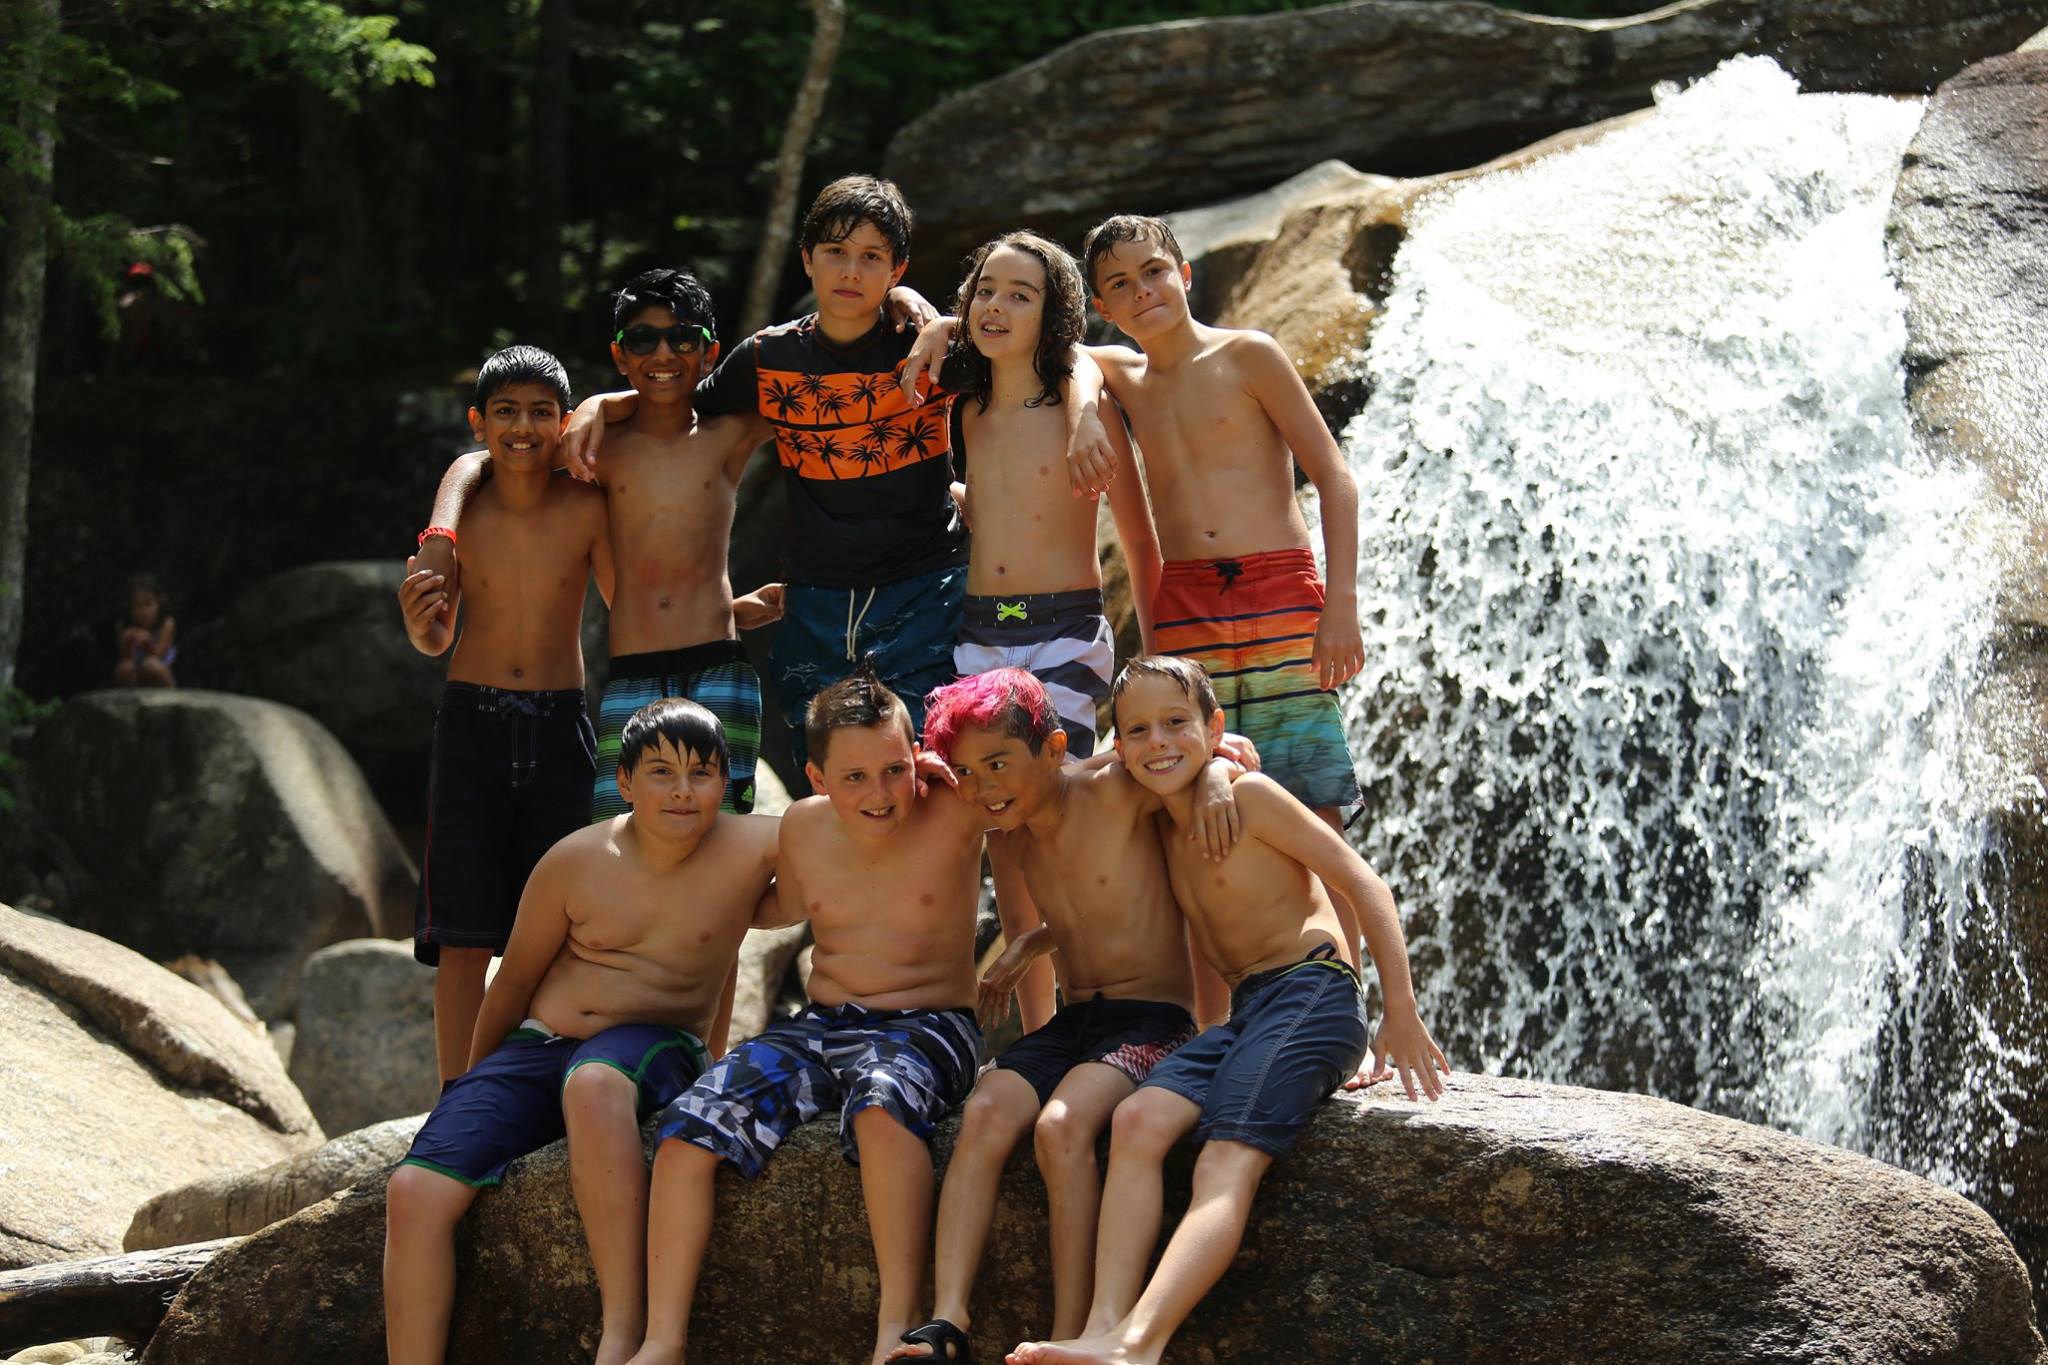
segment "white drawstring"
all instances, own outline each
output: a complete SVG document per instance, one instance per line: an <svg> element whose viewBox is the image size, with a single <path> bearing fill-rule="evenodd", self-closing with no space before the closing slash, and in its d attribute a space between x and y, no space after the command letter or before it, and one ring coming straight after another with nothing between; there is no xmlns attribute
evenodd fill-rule
<svg viewBox="0 0 2048 1365"><path fill-rule="evenodd" d="M857 662L856 645L857 632L878 591L878 588L870 590L866 602L861 607L857 616L854 610L854 592L849 590L848 609L848 623L845 645L846 658L848 662Z"/></svg>

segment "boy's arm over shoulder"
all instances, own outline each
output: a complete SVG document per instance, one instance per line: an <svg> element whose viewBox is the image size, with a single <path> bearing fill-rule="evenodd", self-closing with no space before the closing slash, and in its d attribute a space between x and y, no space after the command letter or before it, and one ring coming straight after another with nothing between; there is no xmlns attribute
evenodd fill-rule
<svg viewBox="0 0 2048 1365"><path fill-rule="evenodd" d="M724 353L713 371L698 382L692 398L696 411L710 417L759 413L758 381L759 336L749 336Z"/></svg>
<svg viewBox="0 0 2048 1365"><path fill-rule="evenodd" d="M1295 367L1278 342L1264 332L1239 332L1230 343L1232 358L1246 376L1247 387L1275 427L1319 497L1325 551L1326 597L1312 652L1321 687L1329 691L1359 673L1364 659L1358 619L1356 580L1358 556L1358 491L1340 447L1323 421Z"/></svg>
<svg viewBox="0 0 2048 1365"><path fill-rule="evenodd" d="M605 826L592 826L560 840L538 861L525 886L502 960L480 1007L470 1052L471 1067L495 1049L503 1039L525 1017L537 987L561 949L569 930L567 893L592 841L604 838Z"/></svg>
<svg viewBox="0 0 2048 1365"><path fill-rule="evenodd" d="M1106 490L1113 521L1130 578L1133 604L1145 651L1153 650L1153 606L1163 570L1163 558L1149 501L1137 469L1136 455L1120 411L1112 404L1106 404L1102 419L1116 464Z"/></svg>
<svg viewBox="0 0 2048 1365"><path fill-rule="evenodd" d="M608 503L604 494L594 486L567 479L569 489L576 495L586 530L591 574L607 607L611 605L615 587L615 567L612 554L609 531Z"/></svg>
<svg viewBox="0 0 2048 1365"><path fill-rule="evenodd" d="M477 450L460 455L450 464L438 487L426 527L456 531L468 499L487 477L490 467L489 451ZM417 557L422 567L443 575L452 581L457 560L456 542L451 537L436 535L426 537L418 543Z"/></svg>

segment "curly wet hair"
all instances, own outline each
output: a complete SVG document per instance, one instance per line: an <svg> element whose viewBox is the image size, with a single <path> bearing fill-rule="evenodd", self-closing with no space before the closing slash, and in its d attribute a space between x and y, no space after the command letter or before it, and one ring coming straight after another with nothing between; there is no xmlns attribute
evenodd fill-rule
<svg viewBox="0 0 2048 1365"><path fill-rule="evenodd" d="M968 331L968 313L988 258L999 248L1010 247L1036 258L1042 266L1046 279L1038 344L1032 361L1042 389L1027 405L1058 405L1064 385L1074 368L1074 349L1082 337L1086 319L1086 295L1079 266L1065 248L1038 233L1022 230L1006 233L982 245L968 258L954 308L960 324L954 334L942 379L947 387L976 400L980 410L986 411L992 392L992 366L973 344Z"/></svg>

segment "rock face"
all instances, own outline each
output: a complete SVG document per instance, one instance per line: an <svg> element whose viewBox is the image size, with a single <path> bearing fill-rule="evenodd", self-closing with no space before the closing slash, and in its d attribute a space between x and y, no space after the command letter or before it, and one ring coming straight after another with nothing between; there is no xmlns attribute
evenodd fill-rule
<svg viewBox="0 0 2048 1365"><path fill-rule="evenodd" d="M67 919L159 959L195 952L216 959L232 973L258 1014L268 1019L291 1013L299 967L312 950L341 939L408 932L416 873L355 766L334 738L304 714L272 703L205 691L106 691L78 696L37 729L32 757L38 803L50 826L87 874Z"/></svg>
<svg viewBox="0 0 2048 1365"><path fill-rule="evenodd" d="M204 1177L255 1169L320 1143L320 1130L266 1041L202 990L119 945L62 924L0 906L0 1073L8 1078L0 1096L0 1269L117 1252L133 1209L160 1191Z"/></svg>
<svg viewBox="0 0 2048 1365"><path fill-rule="evenodd" d="M1426 1109L1380 1091L1333 1100L1262 1188L1245 1244L1228 1276L1186 1326L1179 1359L1270 1362L1281 1340L1292 1358L1329 1360L1753 1362L1900 1360L2038 1365L2046 1358L2017 1257L1982 1211L1924 1181L1859 1157L1652 1099L1464 1076L1443 1103ZM829 1122L803 1127L754 1185L720 1175L717 1224L692 1326L692 1359L839 1361L870 1336L875 1282L856 1172L839 1159ZM185 1289L147 1351L146 1365L210 1365L255 1340L299 1365L377 1358L383 1190L365 1183L225 1251ZM597 1304L559 1145L516 1164L503 1187L480 1200L462 1232L451 1362L585 1361L595 1344ZM1010 1165L976 1301L981 1358L1044 1328L1049 1310L1042 1186L1022 1153ZM1185 1151L1168 1167L1169 1219L1181 1214L1191 1162ZM942 1164L955 1125L949 1120L937 1148Z"/></svg>
<svg viewBox="0 0 2048 1365"><path fill-rule="evenodd" d="M440 1092L433 1024L434 970L415 962L410 941L359 939L324 948L307 959L300 982L297 1033L289 1072L326 1132L339 1135L385 1120L424 1113L432 1107Z"/></svg>
<svg viewBox="0 0 2048 1365"><path fill-rule="evenodd" d="M2048 206L2048 49L1990 59L1961 73L1938 90L1905 159L1888 228L1894 269L1907 300L1909 396L1917 425L1931 449L1982 469L1989 491L1981 544L2000 567L2000 635L1976 709L1986 747L2020 780L1993 819L2003 872L1996 913L2033 982L2048 980L2048 817L2038 791L2048 776L2048 741L2040 724L2048 705L2048 474L2040 459L2048 440ZM2013 1233L2048 1308L2048 1121L2038 1097L2048 1092L2048 1018L2019 988L2006 953L1993 953L1974 962L1970 998L1983 1001L2008 1055L2028 1059L2018 1094L2000 1100L2017 1122L2017 1131L1985 1133L1986 1169L1974 1173L1992 1210Z"/></svg>
<svg viewBox="0 0 2048 1365"><path fill-rule="evenodd" d="M1487 4L1357 0L1303 12L1179 22L1091 34L1035 62L949 98L896 134L884 170L901 184L919 216L912 268L923 285L952 289L961 255L997 231L1026 224L1074 242L1092 222L1116 211L1163 212L1261 190L1326 159L1406 175L1469 165L1557 132L1645 107L1655 82L1698 77L1736 53L1770 54L1811 90L1925 92L1972 60L2008 50L2048 21L2041 0L1874 0L1848 7L1831 0L1684 0L1632 19L1571 21L1518 14Z"/></svg>
<svg viewBox="0 0 2048 1365"><path fill-rule="evenodd" d="M346 1133L317 1148L256 1171L211 1177L159 1194L136 1210L121 1244L129 1252L185 1245L256 1232L356 1184L383 1180L406 1153L425 1116L418 1114Z"/></svg>

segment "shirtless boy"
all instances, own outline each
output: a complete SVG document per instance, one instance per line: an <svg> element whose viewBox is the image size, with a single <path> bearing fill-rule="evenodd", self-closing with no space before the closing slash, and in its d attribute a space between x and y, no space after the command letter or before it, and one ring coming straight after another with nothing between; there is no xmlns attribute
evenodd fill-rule
<svg viewBox="0 0 2048 1365"><path fill-rule="evenodd" d="M1199 324L1188 311L1189 268L1168 224L1154 217L1116 216L1094 228L1084 242L1085 271L1098 310L1142 347L1091 349L1143 452L1144 470L1165 563L1153 605L1153 651L1200 662L1213 681L1231 728L1257 744L1267 774L1336 829L1360 796L1333 690L1356 674L1364 662L1356 601L1358 495L1354 479L1291 361L1269 334ZM1292 477L1297 463L1319 495L1328 584L1319 579ZM1075 461L1077 484L1092 489L1115 473L1104 461ZM1357 929L1342 905L1344 959L1356 965Z"/></svg>
<svg viewBox="0 0 2048 1365"><path fill-rule="evenodd" d="M911 722L903 705L864 664L818 694L806 710L809 779L820 795L797 802L784 816L778 893L784 919L810 918L814 940L809 1006L732 1051L662 1113L649 1217L647 1341L632 1365L680 1365L689 1315L712 1226L714 1177L722 1160L751 1180L794 1127L836 1106L842 1153L858 1164L881 1284L873 1361L881 1361L918 1315L934 1192L928 1139L938 1119L968 1091L979 1051L973 947L985 813L953 795L920 798Z"/></svg>
<svg viewBox="0 0 2048 1365"><path fill-rule="evenodd" d="M1052 699L1070 756L1083 760L1095 752L1099 707L1107 700L1114 663L1114 636L1104 616L1095 497L1071 497L1066 465L1070 408L1100 394L1100 371L1078 350L1087 308L1079 267L1061 247L1036 233L1020 230L986 243L970 260L961 292L956 340L943 380L958 392L959 454L966 472L964 500L972 531L963 625L952 659L962 678L1009 665L1037 674ZM1121 422L1107 424L1120 476L1107 485L1111 508L1131 575L1142 630L1149 632L1151 599L1158 582L1159 550Z"/></svg>
<svg viewBox="0 0 2048 1365"><path fill-rule="evenodd" d="M517 345L489 358L479 375L469 420L497 475L472 501L465 531L467 572L459 581L411 559L398 594L408 638L421 652L438 656L450 647L459 604L463 622L435 723L427 837L416 912L415 957L435 967L435 1030L439 1073L445 1082L465 1071L489 960L504 949L529 871L556 841L586 821L595 741L586 713L580 627L586 586L593 574L607 602L613 589L604 500L596 491L552 472L570 393L561 362L538 348Z"/></svg>
<svg viewBox="0 0 2048 1365"><path fill-rule="evenodd" d="M1321 1101L1356 1071L1367 1050L1368 1028L1359 975L1339 957L1341 926L1316 879L1352 903L1380 980L1387 1013L1370 1051L1395 1063L1409 1096L1439 1097L1447 1065L1419 1017L1398 917L1387 887L1338 834L1267 777L1251 773L1233 788L1244 835L1221 863L1204 859L1179 838L1162 840L1170 881L1196 945L1232 987L1230 1018L1167 1057L1112 1115L1112 1145L1096 1250L1094 1300L1079 1338L1018 1345L1010 1365L1077 1365L1082 1362L1158 1362L1171 1337L1235 1258L1258 1185L1274 1159L1289 1149ZM1112 692L1120 753L1133 779L1162 798L1170 824L1191 820L1195 780L1223 733L1224 715L1201 668L1183 659L1145 656L1128 663ZM1160 1228L1162 1165L1172 1146L1191 1131L1200 1144L1190 1205L1149 1281L1144 1277Z"/></svg>
<svg viewBox="0 0 2048 1365"><path fill-rule="evenodd" d="M613 431L595 481L604 489L612 557L619 574L609 620L610 663L598 717L596 772L588 819L602 822L626 808L614 780L621 726L642 705L665 696L688 696L719 716L729 748L727 811L750 812L761 725L760 684L735 635L780 616L779 585L734 599L726 558L739 480L757 439L747 423L734 418L706 418L693 407L694 388L718 357L715 313L707 289L685 270L653 269L634 277L615 295L610 355L639 398L631 413ZM453 560L454 537L467 500L483 480L489 453L472 451L451 464L436 498L434 524L422 549Z"/></svg>
<svg viewBox="0 0 2048 1365"><path fill-rule="evenodd" d="M1066 1005L1050 1021L1003 1052L979 1079L966 1107L939 1203L933 1321L909 1334L892 1359L969 1359L969 1299L993 1213L1002 1170L1016 1142L1030 1131L1047 1191L1051 1230L1055 1337L1079 1334L1090 1299L1100 1185L1095 1144L1112 1111L1168 1052L1194 1035L1193 988L1183 920L1173 895L1152 817L1164 804L1116 763L1090 768L1062 763L1069 749L1045 688L1027 671L1005 667L942 688L929 699L925 743L953 765L961 790L998 828L988 836L992 862L1016 864L1045 924L1013 940L982 980L983 1014L1007 1008L1012 987L1034 959L1056 958Z"/></svg>
<svg viewBox="0 0 2048 1365"><path fill-rule="evenodd" d="M616 778L630 813L571 833L546 853L527 884L503 964L485 999L471 1046L473 1066L446 1089L388 1187L384 1282L387 1342L392 1365L443 1360L455 1285L454 1226L482 1189L498 1183L509 1161L567 1135L573 1187L604 1305L598 1365L618 1365L642 1342L647 1179L639 1118L680 1094L724 1046L713 1025L724 985L750 923L771 917L779 822L767 817L719 815L726 780L723 735L714 716L696 703L673 698L640 709L624 726Z"/></svg>

